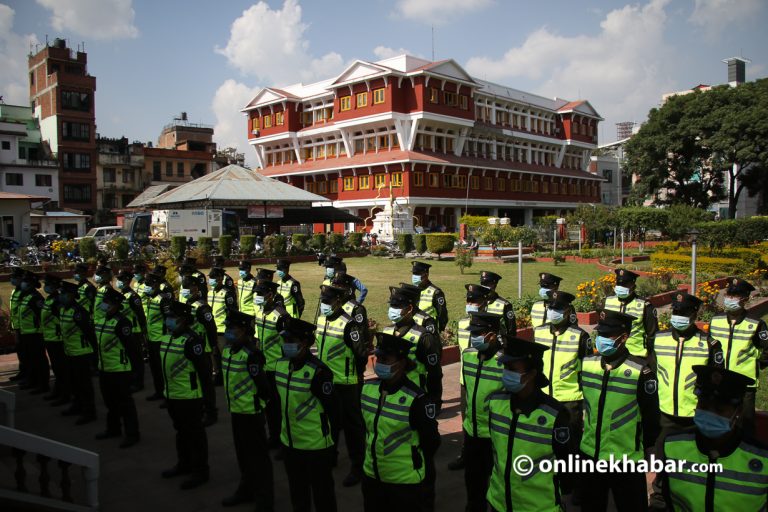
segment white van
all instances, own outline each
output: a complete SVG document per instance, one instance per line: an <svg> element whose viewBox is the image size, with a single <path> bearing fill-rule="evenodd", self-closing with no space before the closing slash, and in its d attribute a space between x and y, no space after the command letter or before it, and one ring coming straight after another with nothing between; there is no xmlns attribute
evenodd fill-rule
<svg viewBox="0 0 768 512"><path fill-rule="evenodd" d="M122 229L122 226L103 226L101 227L96 227L92 228L82 237L75 238L75 240L79 240L83 238L95 238L97 244L102 242L116 235L119 235Z"/></svg>

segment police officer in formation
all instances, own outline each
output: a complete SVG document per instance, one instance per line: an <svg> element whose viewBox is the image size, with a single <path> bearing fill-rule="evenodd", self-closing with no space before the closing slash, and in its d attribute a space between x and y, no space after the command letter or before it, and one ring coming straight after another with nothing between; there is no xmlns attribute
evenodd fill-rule
<svg viewBox="0 0 768 512"><path fill-rule="evenodd" d="M41 286L36 275L27 270L21 277L16 307L17 314L16 321L20 343L23 347L27 378L21 389L31 389L32 394L48 393L49 389L49 362L45 353L45 346L41 330L41 316L44 306L44 299L37 290Z"/></svg>
<svg viewBox="0 0 768 512"><path fill-rule="evenodd" d="M51 406L58 406L69 402L71 396L70 371L62 340L60 317L61 302L59 296L59 291L62 279L52 274L46 274L43 288L46 294L41 313L41 329L46 350L55 379L52 392L43 398L51 401Z"/></svg>
<svg viewBox="0 0 768 512"><path fill-rule="evenodd" d="M239 264L238 271L237 290L238 310L249 315L254 315L254 303L253 305L254 288L256 281L255 277L251 274L251 262L243 259Z"/></svg>
<svg viewBox="0 0 768 512"><path fill-rule="evenodd" d="M130 387L132 392L143 390L144 386L144 353L147 336L147 325L143 298L130 287L132 275L127 269L118 273L114 288L123 295L124 299L122 306L121 313L131 322L132 328L131 340L127 348L127 354L131 364L132 378Z"/></svg>
<svg viewBox="0 0 768 512"><path fill-rule="evenodd" d="M24 273L23 269L19 267L13 267L9 279L12 289L9 300L10 326L15 338L15 349L18 360L18 372L9 379L12 382L19 381L19 387L29 389L26 385L27 372L26 349L19 334L18 320L19 310L19 297L21 293L21 279Z"/></svg>
<svg viewBox="0 0 768 512"><path fill-rule="evenodd" d="M447 303L443 291L432 283L429 278L429 270L432 265L422 262L416 261L412 263L412 284L420 289L420 296L417 305L418 309L430 316L437 322L438 332L442 332L446 328L448 321Z"/></svg>
<svg viewBox="0 0 768 512"><path fill-rule="evenodd" d="M625 344L631 355L642 357L647 357L648 353L653 350L654 337L658 328L657 313L654 307L647 301L636 296L636 281L639 275L626 269L615 269L615 275L616 283L614 289L615 295L606 297L602 309L618 311L635 317L630 336Z"/></svg>
<svg viewBox="0 0 768 512"><path fill-rule="evenodd" d="M480 284L490 289L487 299L486 312L502 316L502 329L507 336L516 336L517 330L515 314L513 306L511 302L500 295L497 291L498 285L502 278L501 276L493 272L487 271L481 271L480 276Z"/></svg>
<svg viewBox="0 0 768 512"><path fill-rule="evenodd" d="M292 318L301 318L305 305L305 301L301 290L301 286L300 282L290 275L290 261L283 259L278 259L276 263L276 273L278 277L278 293L282 296L284 306Z"/></svg>
<svg viewBox="0 0 768 512"><path fill-rule="evenodd" d="M198 282L198 289L203 300L207 300L207 278L197 267L197 263L196 258L186 257L179 273L181 278L187 277L191 277Z"/></svg>
<svg viewBox="0 0 768 512"><path fill-rule="evenodd" d="M539 290L538 294L540 300L533 303L530 315L532 326L537 327L547 323L547 308L550 298L551 292L558 290L561 282L562 278L553 274L547 273L539 273Z"/></svg>
<svg viewBox="0 0 768 512"><path fill-rule="evenodd" d="M216 385L223 385L221 370L221 351L225 343L224 336L226 328L226 318L229 311L237 311L237 299L234 284L226 285L228 277L222 267L213 267L208 274L209 280L209 295L208 300L211 306L213 315L217 329L217 343L214 349L214 357L215 365L214 372Z"/></svg>
<svg viewBox="0 0 768 512"><path fill-rule="evenodd" d="M415 306L415 310L412 315L415 324L423 328L428 332L432 334L439 334L438 332L437 323L435 319L419 309L418 310L418 302ZM421 291L418 287L408 283L404 283L400 282L400 288L408 295L419 297Z"/></svg>
<svg viewBox="0 0 768 512"><path fill-rule="evenodd" d="M145 314L147 325L147 348L149 367L152 379L154 393L146 397L146 401L158 401L164 399L164 385L163 370L161 358L161 343L168 337L169 331L165 318L172 299L168 294L161 292L162 279L157 273L151 272L144 275L143 287Z"/></svg>

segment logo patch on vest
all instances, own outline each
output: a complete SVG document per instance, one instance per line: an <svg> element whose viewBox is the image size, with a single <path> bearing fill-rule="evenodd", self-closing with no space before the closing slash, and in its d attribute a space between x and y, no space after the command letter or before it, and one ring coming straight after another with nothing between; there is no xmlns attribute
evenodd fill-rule
<svg viewBox="0 0 768 512"><path fill-rule="evenodd" d="M129 326L127 326L122 329L122 334L126 336L130 335L131 331L131 327Z"/></svg>
<svg viewBox="0 0 768 512"><path fill-rule="evenodd" d="M440 306L444 306L445 304L445 298L441 296L437 298L437 302Z"/></svg>
<svg viewBox="0 0 768 512"><path fill-rule="evenodd" d="M427 358L427 360L428 364L433 366L437 364L438 362L438 355L436 354L429 354Z"/></svg>
<svg viewBox="0 0 768 512"><path fill-rule="evenodd" d="M653 379L654 380L649 380L645 382L645 386L644 386L646 394L650 395L656 393L657 389L657 380Z"/></svg>
<svg viewBox="0 0 768 512"><path fill-rule="evenodd" d="M760 339L764 341L767 340L768 340L768 331L764 330L763 332L762 330L759 334Z"/></svg>
<svg viewBox="0 0 768 512"><path fill-rule="evenodd" d="M576 323L578 318L576 314L572 313L569 318L571 324L575 324Z"/></svg>
<svg viewBox="0 0 768 512"><path fill-rule="evenodd" d="M435 329L434 325L430 324L429 323L426 327L427 332L434 334L435 333Z"/></svg>
<svg viewBox="0 0 768 512"><path fill-rule="evenodd" d="M556 441L561 444L564 444L568 442L570 438L570 431L568 427L559 427L554 430L555 438Z"/></svg>
<svg viewBox="0 0 768 512"><path fill-rule="evenodd" d="M537 419L537 423L540 425L544 425L546 422L546 418L543 416L539 416Z"/></svg>
<svg viewBox="0 0 768 512"><path fill-rule="evenodd" d="M200 355L203 353L203 348L201 344L198 343L193 345L193 350L194 354L199 356Z"/></svg>
<svg viewBox="0 0 768 512"><path fill-rule="evenodd" d="M431 403L425 405L425 412L426 416L430 419L434 419L436 415L436 409L435 404Z"/></svg>
<svg viewBox="0 0 768 512"><path fill-rule="evenodd" d="M362 323L363 321L363 315L359 313L356 315L355 316L355 321L359 323Z"/></svg>
<svg viewBox="0 0 768 512"><path fill-rule="evenodd" d="M405 403L406 399L404 396L401 396L399 399L399 403L401 404Z"/></svg>
<svg viewBox="0 0 768 512"><path fill-rule="evenodd" d="M353 342L355 342L359 341L360 337L360 335L358 331L356 330L352 330L350 334L350 337Z"/></svg>
<svg viewBox="0 0 768 512"><path fill-rule="evenodd" d="M514 311L511 310L507 312L506 317L509 319L513 319L514 317Z"/></svg>
<svg viewBox="0 0 768 512"><path fill-rule="evenodd" d="M763 464L760 460L756 459L751 459L748 465L750 469L754 472L761 472L763 468Z"/></svg>
<svg viewBox="0 0 768 512"><path fill-rule="evenodd" d="M259 366L256 364L252 364L248 366L249 374L252 376L257 376L259 372Z"/></svg>
<svg viewBox="0 0 768 512"><path fill-rule="evenodd" d="M331 395L333 391L333 386L332 382L324 382L322 388L322 390L323 394L327 395Z"/></svg>
<svg viewBox="0 0 768 512"><path fill-rule="evenodd" d="M209 322L213 319L213 316L211 312L206 312L204 315L204 319Z"/></svg>
<svg viewBox="0 0 768 512"><path fill-rule="evenodd" d="M309 376L309 372L307 371L305 371L303 376L304 378L308 378Z"/></svg>
<svg viewBox="0 0 768 512"><path fill-rule="evenodd" d="M714 357L714 359L715 363L720 364L722 364L724 360L723 353L721 352L717 352Z"/></svg>
<svg viewBox="0 0 768 512"><path fill-rule="evenodd" d="M630 369L626 369L624 372L624 376L629 377L631 375L631 371Z"/></svg>

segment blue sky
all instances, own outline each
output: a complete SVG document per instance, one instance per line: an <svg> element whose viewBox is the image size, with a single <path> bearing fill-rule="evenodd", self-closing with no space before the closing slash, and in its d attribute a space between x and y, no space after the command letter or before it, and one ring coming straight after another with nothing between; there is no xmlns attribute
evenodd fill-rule
<svg viewBox="0 0 768 512"><path fill-rule="evenodd" d="M100 135L146 141L156 139L162 126L183 110L188 112L191 120L215 125L219 145L236 145L250 157L245 136L245 124L238 111L260 86L314 81L335 75L354 59L374 60L406 51L427 58L431 57L431 26L435 31L435 58L452 58L476 76L547 96L588 99L606 119L601 128L601 143L615 140L615 121L642 121L663 93L703 83L723 83L727 76L723 58L740 54L752 60L746 71L750 80L768 75L768 2L761 0L650 0L634 3L616 1L404 0L335 1L329 0L212 1L201 0L0 0L0 93L9 104L26 101L26 55L30 44L59 36L68 38L72 47L84 40L89 57L89 72L97 77L97 122Z"/></svg>

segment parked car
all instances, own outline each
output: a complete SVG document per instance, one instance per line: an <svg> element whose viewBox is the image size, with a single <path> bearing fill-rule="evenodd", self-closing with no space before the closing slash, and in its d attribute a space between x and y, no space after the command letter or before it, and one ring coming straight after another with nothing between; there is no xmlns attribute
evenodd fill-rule
<svg viewBox="0 0 768 512"><path fill-rule="evenodd" d="M40 249L50 247L51 243L56 240L60 239L62 237L57 233L37 233L32 236L28 245L36 247Z"/></svg>
<svg viewBox="0 0 768 512"><path fill-rule="evenodd" d="M102 226L100 227L91 228L83 237L76 237L75 240L78 241L84 238L94 238L97 244L103 243L110 238L115 235L119 234L122 230L122 226Z"/></svg>

